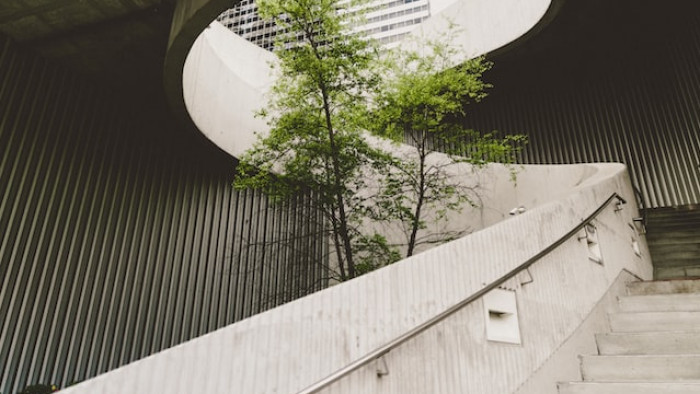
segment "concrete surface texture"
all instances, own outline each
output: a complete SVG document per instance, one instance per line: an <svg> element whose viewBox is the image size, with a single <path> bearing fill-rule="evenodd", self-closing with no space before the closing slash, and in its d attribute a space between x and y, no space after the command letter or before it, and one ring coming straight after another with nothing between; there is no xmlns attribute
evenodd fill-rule
<svg viewBox="0 0 700 394"><path fill-rule="evenodd" d="M239 37L217 22L212 22L197 38L184 63L182 80L183 98L189 116L201 132L214 143L232 156L237 157L250 148L256 139L256 133L265 134L267 127L264 119L253 117L254 113L265 106L265 94L275 80L269 66L275 62L274 55ZM531 208L567 194L597 171L607 171L616 167L576 166L524 166L518 175L518 187L508 180L508 169L498 165L491 165L480 171L466 164L453 167L454 177L461 179L462 183L478 190L480 206L476 208L466 208L460 213L454 213L444 231L476 231L508 218L511 210L518 207ZM506 37L513 41L524 29L534 26L541 16L541 12L522 13L520 20L512 13L505 13L504 21L512 21L513 30L506 30L511 36L495 34L480 46L462 36L458 38L479 52L505 45ZM478 15L490 14L499 15L500 7L483 6ZM435 154L433 160L448 160L445 155ZM428 29L445 28L445 26L427 24ZM459 22L465 24L474 22L469 17ZM388 149L399 150L403 149L386 144ZM401 234L398 228L393 233L398 238ZM389 238L401 244L406 240ZM471 13L461 10L459 15ZM433 20L445 20L438 16ZM540 192L549 189L549 194Z"/></svg>
<svg viewBox="0 0 700 394"><path fill-rule="evenodd" d="M285 305L65 390L68 394L88 392L121 393L155 390L174 393L207 392L244 392L248 393L295 392L321 379L453 305L510 270L557 239L590 213L615 190L631 201L634 195L622 166L595 165L600 169L567 195L466 237L430 250L386 268ZM588 318L624 269L642 279L651 279L652 272L647 248L641 241L641 257L631 248L630 225L637 212L633 205L627 204L620 211L611 205L595 221L604 259L602 265L589 260L587 244L573 237L530 269L507 283L505 287L517 294L522 346L486 341L483 304L475 302L383 357L381 364L370 363L328 388L328 392L393 392L397 393L458 392L501 393L512 392L525 383ZM389 370L389 375L377 376L377 367Z"/></svg>
<svg viewBox="0 0 700 394"><path fill-rule="evenodd" d="M560 383L559 394L602 394L613 393L636 394L667 393L688 394L700 392L700 350L697 339L700 334L697 316L700 315L700 292L687 292L688 288L698 287L699 280L674 280L662 282L635 283L629 289L634 293L642 293L619 297L619 311L610 314L612 332L596 334L597 353L582 356L580 365L583 382Z"/></svg>
<svg viewBox="0 0 700 394"><path fill-rule="evenodd" d="M558 394L558 386L553 382L580 381L581 377L579 356L597 354L598 348L596 341L596 333L610 333L610 326L608 318L608 313L619 310L618 297L626 294L627 286L633 283L638 283L639 278L627 271L623 271L577 329L561 345L513 394Z"/></svg>
<svg viewBox="0 0 700 394"><path fill-rule="evenodd" d="M266 132L266 124L259 119L253 119L254 111L263 107L265 94L273 81L267 62L275 61L266 51L245 40L241 39L217 22L213 22L201 34L193 44L185 61L182 74L182 95L188 114L203 134L217 145L235 157L249 148L254 140L253 132ZM540 21L550 5L550 0L541 0L525 3L511 0L498 2L461 0L444 7L441 13L433 16L411 34L434 38L445 32L449 23L455 23L458 33L454 39L456 44L463 48L462 54L472 57L498 49L520 38ZM410 48L416 41L408 37L400 45Z"/></svg>

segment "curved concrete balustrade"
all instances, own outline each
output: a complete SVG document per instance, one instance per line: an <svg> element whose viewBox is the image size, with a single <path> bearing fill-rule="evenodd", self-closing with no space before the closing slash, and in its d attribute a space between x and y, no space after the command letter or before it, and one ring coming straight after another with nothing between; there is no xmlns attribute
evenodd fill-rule
<svg viewBox="0 0 700 394"><path fill-rule="evenodd" d="M265 132L267 128L265 121L252 115L265 105L265 93L275 80L269 67L276 59L274 55L242 39L217 22L213 22L196 38L183 65L183 73L181 81L182 100L170 100L183 105L188 116L205 136L219 147L234 157L238 157L254 143L257 132ZM514 0L488 1L446 1L438 2L438 15L432 17L417 29L413 34L431 37L446 29L448 21L457 25L455 41L463 46L462 54L471 56L515 45L528 32L546 22L544 16L556 12L557 7L548 0L536 0L525 3ZM445 230L477 230L504 219L514 206L507 197L493 200L484 199L478 212L468 208L452 217ZM509 186L497 183L508 178L502 175L508 170L495 165L485 171L474 172L468 165L455 167L455 176L464 178L464 184L483 190L500 189ZM521 185L533 185L533 190L541 190L539 179L554 179L554 167L548 169L534 168L530 171L523 171ZM527 200L526 208L550 200L558 194L540 194ZM579 179L581 176L570 174L579 170L569 168L563 172L562 179ZM567 180L556 184L559 195L565 194ZM411 46L416 40L406 39L403 45ZM548 174L543 178L538 174L543 171ZM174 31L180 25L174 23ZM400 243L402 239L392 239Z"/></svg>
<svg viewBox="0 0 700 394"><path fill-rule="evenodd" d="M184 118L189 118L203 134L218 146L235 157L247 149L254 140L253 132L265 132L266 124L253 116L253 112L264 105L263 95L271 82L266 63L274 60L274 56L242 39L215 22L207 27L205 15L210 15L209 22L230 3L200 0L178 3L165 68L166 89L172 106ZM473 56L495 51L504 51L516 45L547 23L558 8L558 0L534 0L526 2L515 0L460 0L452 2L442 2L438 7L439 12L421 25L413 34L424 34L429 37L445 29L449 20L459 26L460 32L455 38L455 42L461 45L466 55ZM411 38L405 40L403 45L411 45ZM197 30L202 33L197 36L193 33Z"/></svg>
<svg viewBox="0 0 700 394"><path fill-rule="evenodd" d="M524 41L544 27L554 16L558 12L560 1L554 0L511 1L507 0L491 1L457 0L444 5L439 2L437 7L433 7L434 14L410 34L414 36L421 35L428 37L435 37L448 30L450 24L455 24L457 34L453 38L454 43L460 45L466 55L470 57L474 57L488 53L492 54L510 50ZM401 45L410 47L414 41L409 37L403 41Z"/></svg>
<svg viewBox="0 0 700 394"><path fill-rule="evenodd" d="M313 294L154 355L68 389L66 393L202 392L223 393L293 393L319 380L460 301L530 258L573 228L616 191L630 202L619 211L612 205L595 220L604 261L602 265L588 260L588 244L573 237L507 286L518 293L523 345L503 345L485 340L482 303L474 303L386 356L386 366L369 365L330 387L329 392L356 393L383 392L445 392L512 393L522 386L588 319L602 298L618 283L623 271L647 280L652 275L648 252L643 240L639 240L642 255L636 255L630 241L637 236L632 221L638 214L625 166L617 164L588 164L526 169L522 175L538 185L524 187L526 182L515 186L505 181L487 197L519 205L558 191L566 194L497 224L356 279ZM378 379L376 368L388 368L389 374ZM573 364L580 349L576 347L570 356Z"/></svg>
<svg viewBox="0 0 700 394"><path fill-rule="evenodd" d="M232 156L238 157L255 142L255 132L265 131L267 127L265 121L253 115L265 105L264 94L271 87L273 80L269 65L277 59L271 52L264 50L233 33L215 21L197 38L185 62L183 79L183 96L189 115L202 133L214 143Z"/></svg>

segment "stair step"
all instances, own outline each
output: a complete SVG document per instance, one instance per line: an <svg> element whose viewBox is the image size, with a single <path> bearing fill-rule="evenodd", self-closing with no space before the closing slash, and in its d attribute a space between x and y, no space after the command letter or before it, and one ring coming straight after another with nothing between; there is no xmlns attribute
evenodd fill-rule
<svg viewBox="0 0 700 394"><path fill-rule="evenodd" d="M700 280L696 279L680 279L676 280L662 280L642 282L633 282L628 285L628 295L672 294L683 293L700 293Z"/></svg>
<svg viewBox="0 0 700 394"><path fill-rule="evenodd" d="M653 254L661 256L675 256L675 255L691 253L700 253L700 238L696 238L693 242L685 240L689 242L670 242L674 240L670 240L666 243L649 243L653 248ZM700 256L699 254L694 255L696 256Z"/></svg>
<svg viewBox="0 0 700 394"><path fill-rule="evenodd" d="M653 263L655 279L666 279L700 277L700 208L694 204L689 206L647 209L644 213L647 220L646 225L646 238Z"/></svg>
<svg viewBox="0 0 700 394"><path fill-rule="evenodd" d="M694 214L672 215L662 216L658 216L654 215L647 217L647 223L650 224L664 226L672 226L678 223L696 223L700 222L700 215L696 213Z"/></svg>
<svg viewBox="0 0 700 394"><path fill-rule="evenodd" d="M653 383L641 382L573 382L569 383L558 383L559 394L696 394L700 393L700 383L666 382L657 382Z"/></svg>
<svg viewBox="0 0 700 394"><path fill-rule="evenodd" d="M651 226L655 230L663 228L691 228L699 223L700 223L700 217L695 215L687 217L673 217L657 218L655 217L651 218L647 218L647 225Z"/></svg>
<svg viewBox="0 0 700 394"><path fill-rule="evenodd" d="M660 247L668 245L677 245L698 244L700 237L700 229L692 232L688 231L680 232L664 232L657 234L648 232L646 236L647 243L655 247Z"/></svg>
<svg viewBox="0 0 700 394"><path fill-rule="evenodd" d="M629 382L633 381L644 382L650 382L691 381L700 383L700 355L649 355L627 356L582 356L581 361L581 370L584 381L610 381Z"/></svg>
<svg viewBox="0 0 700 394"><path fill-rule="evenodd" d="M580 356L583 382L558 383L559 394L700 394L700 279L683 279L630 283L628 287L628 296L619 297L620 313L609 314L610 326L613 332L597 334L596 339L599 355Z"/></svg>
<svg viewBox="0 0 700 394"><path fill-rule="evenodd" d="M696 248L700 245L698 239L700 238L700 234L696 236L684 238L663 239L651 240L647 237L647 243L649 247L654 253L663 254L673 251L673 248L685 249Z"/></svg>
<svg viewBox="0 0 700 394"><path fill-rule="evenodd" d="M632 333L617 333L597 334L595 338L600 355L660 355L683 354L700 354L700 331L681 331L677 332L654 332Z"/></svg>
<svg viewBox="0 0 700 394"><path fill-rule="evenodd" d="M667 267L656 265L654 268L654 278L657 280L663 280L683 278L700 278L700 265L687 266L679 267Z"/></svg>
<svg viewBox="0 0 700 394"><path fill-rule="evenodd" d="M680 251L678 253L657 255L652 252L651 257L655 267L667 268L680 267L691 267L700 266L700 253L697 254Z"/></svg>
<svg viewBox="0 0 700 394"><path fill-rule="evenodd" d="M687 211L682 214L678 215L647 215L647 222L656 224L659 223L668 223L677 221L688 222L696 221L700 221L700 214L696 213L699 211Z"/></svg>
<svg viewBox="0 0 700 394"><path fill-rule="evenodd" d="M697 213L685 213L681 215L665 215L661 216L657 215L652 215L647 217L647 223L657 225L673 225L678 222L683 223L696 223L700 221L700 215Z"/></svg>
<svg viewBox="0 0 700 394"><path fill-rule="evenodd" d="M671 225L678 222L685 223L700 222L700 214L698 214L698 211L686 211L681 214L677 215L647 215L647 223L664 225L666 224Z"/></svg>
<svg viewBox="0 0 700 394"><path fill-rule="evenodd" d="M695 215L700 215L700 209L698 209L698 206L692 205L688 205L680 207L674 207L652 208L646 209L647 217L669 217Z"/></svg>
<svg viewBox="0 0 700 394"><path fill-rule="evenodd" d="M700 252L690 251L679 247L677 251L671 252L661 252L655 251L652 246L650 250L651 257L654 264L660 263L664 266L670 267L677 266L689 266L700 265Z"/></svg>
<svg viewBox="0 0 700 394"><path fill-rule="evenodd" d="M610 323L613 332L641 332L664 331L684 331L697 329L700 325L700 312L683 312L644 312L622 313L610 314Z"/></svg>
<svg viewBox="0 0 700 394"><path fill-rule="evenodd" d="M624 312L660 312L683 311L700 311L700 293L688 293L686 294L677 294L645 295L620 297L619 302L620 310Z"/></svg>

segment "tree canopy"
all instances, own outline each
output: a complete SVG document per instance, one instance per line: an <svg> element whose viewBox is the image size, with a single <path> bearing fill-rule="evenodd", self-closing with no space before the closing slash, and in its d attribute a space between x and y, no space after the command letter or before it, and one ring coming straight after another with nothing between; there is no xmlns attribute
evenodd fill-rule
<svg viewBox="0 0 700 394"><path fill-rule="evenodd" d="M381 234L367 233L362 224L368 198L365 193L368 180L378 176L391 157L385 152L370 145L363 136L362 125L366 124L368 101L379 82L375 61L378 52L371 42L345 32L351 13L342 11L335 0L265 0L258 4L261 15L276 18L286 33L279 35L277 53L279 57L278 74L269 105L260 115L266 118L270 127L269 135L259 139L256 145L240 159L236 187L260 187L277 199L282 199L304 188L311 188L328 223L338 269L337 279L343 280L355 277L365 261L396 258L388 248Z"/></svg>
<svg viewBox="0 0 700 394"><path fill-rule="evenodd" d="M441 243L462 235L463 231L434 231L421 237L418 232L426 232L428 220L434 223L445 221L449 212L461 211L465 205L476 206L476 189L472 186L463 184L454 177L457 163L469 163L475 169L492 162L512 164L525 139L523 135L510 135L500 138L496 132L483 133L464 126L467 107L484 99L491 85L483 81L483 74L493 65L482 56L466 60L459 48L453 44L457 30L453 26L438 38L418 40L415 49L392 51L385 62L388 72L376 96L372 120L366 125L374 133L399 142L406 142L413 147L412 151L395 162L394 170L385 175L383 192L377 197L377 218L384 220L396 219L402 223L406 238L406 257L411 256L420 243Z"/></svg>
<svg viewBox="0 0 700 394"><path fill-rule="evenodd" d="M276 66L277 78L267 106L257 114L267 120L269 133L259 137L253 148L240 158L235 185L239 188L260 188L278 202L304 190L311 190L326 223L333 252L333 279L346 280L398 260L400 245L390 243L381 223L400 222L406 233L405 256L411 256L420 242L442 242L454 238L457 234L431 234L421 237L428 220L443 221L447 212L460 210L465 203L474 203L472 192L450 178L449 166L465 162L480 166L490 161L512 162L520 136L496 138L494 134L481 134L462 125L466 105L483 100L490 85L482 81L482 73L491 66L482 57L455 64L458 50L447 44L447 40L427 42L416 51L385 52L386 58L380 59L380 52L372 41L351 31L363 5L333 0L260 0L258 6L262 17L275 18L283 33L278 34L276 46L279 62ZM402 156L369 141L368 132L393 141L407 140L414 148L412 155ZM429 159L439 151L447 153L451 159L446 162L436 162Z"/></svg>

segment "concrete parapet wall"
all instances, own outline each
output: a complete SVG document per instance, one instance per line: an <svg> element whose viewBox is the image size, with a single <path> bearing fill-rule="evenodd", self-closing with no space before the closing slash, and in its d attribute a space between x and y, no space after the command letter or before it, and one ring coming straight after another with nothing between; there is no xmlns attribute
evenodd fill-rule
<svg viewBox="0 0 700 394"><path fill-rule="evenodd" d="M263 133L268 129L264 119L253 117L254 112L265 106L265 93L274 82L268 66L276 60L272 53L265 51L234 34L215 21L196 40L185 64L183 79L184 98L191 117L203 134L222 149L236 158L252 146L256 139L256 133ZM467 209L451 218L447 230L459 230L476 231L509 217L508 213L514 208L522 206L528 209L567 194L592 174L599 171L598 167L588 165L526 166L518 169L517 189L509 179L508 169L498 165L491 165L484 169L477 170L467 164L457 166L453 169L455 177L459 177L465 185L473 186L477 191L479 208ZM437 155L436 160L445 160L445 156ZM542 190L550 190L545 194Z"/></svg>
<svg viewBox="0 0 700 394"><path fill-rule="evenodd" d="M66 393L129 393L147 391L178 393L204 392L293 393L321 379L453 305L517 266L559 238L597 208L614 191L633 202L634 195L623 167L619 165L594 165L598 171L567 195L461 239L435 248L393 265L285 305L119 369L70 389ZM375 364L361 369L329 388L328 392L362 393L453 392L506 393L514 391L528 379L582 323L624 269L645 280L651 277L651 266L644 242L640 239L641 257L635 254L630 241L637 235L630 226L637 214L634 204L629 203L620 211L611 205L595 220L604 264L589 261L586 242L572 238L505 286L517 293L522 345L508 345L487 341L484 332L484 313L480 302L475 302L384 357L389 374L378 379ZM557 194L542 189L541 194Z"/></svg>
<svg viewBox="0 0 700 394"><path fill-rule="evenodd" d="M174 107L179 111L183 102L188 115L201 132L214 143L234 157L238 156L251 146L255 139L254 132L266 133L267 127L263 120L254 118L254 112L264 107L266 93L273 82L273 76L268 65L276 60L274 55L239 37L217 22L212 22L195 40L185 33L191 30L180 14L192 15L192 25L201 26L200 14L206 6L198 5L196 10L191 10L195 6L179 7L176 13L171 40L172 52L184 50L177 47L176 33L184 35L192 46L186 56L173 53L166 64L166 84ZM455 23L459 33L454 37L455 43L464 50L460 53L473 57L501 48L517 40L529 31L542 19L552 0L541 0L525 3L513 0L494 1L440 1L438 12L412 33L428 37L436 37L446 30L448 24ZM402 42L403 46L412 46L415 40L407 39ZM182 79L178 80L172 75L182 69Z"/></svg>

